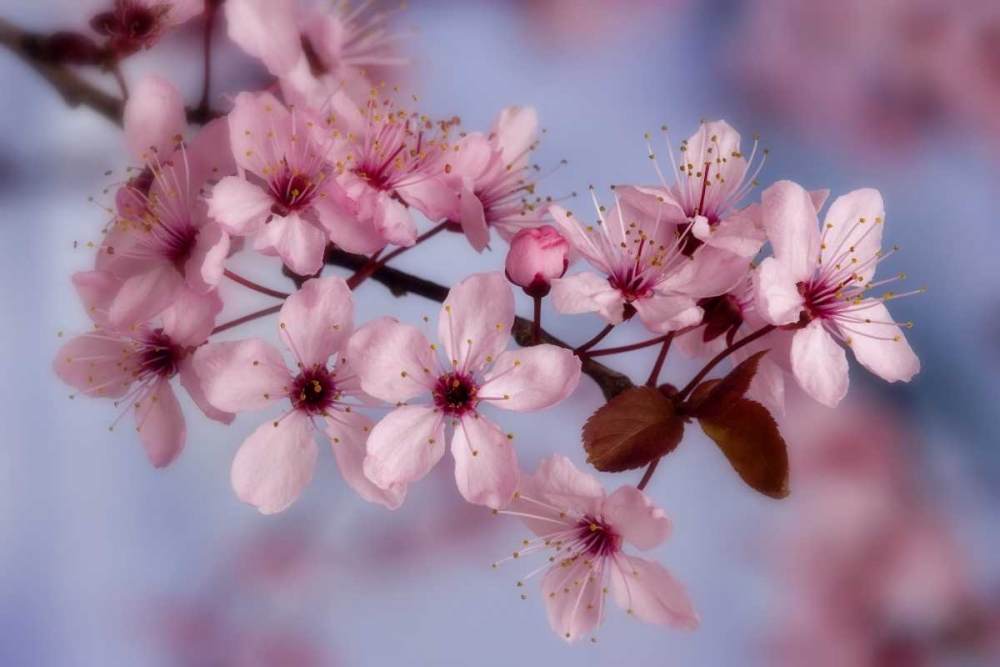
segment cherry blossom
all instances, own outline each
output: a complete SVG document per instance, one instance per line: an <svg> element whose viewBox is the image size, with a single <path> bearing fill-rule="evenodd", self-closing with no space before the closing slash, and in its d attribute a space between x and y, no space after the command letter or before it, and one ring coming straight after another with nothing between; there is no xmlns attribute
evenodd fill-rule
<svg viewBox="0 0 1000 667"><path fill-rule="evenodd" d="M130 407L134 408L136 428L150 462L157 467L166 467L182 452L186 438L186 423L170 380L176 377L205 415L211 419L228 424L234 416L211 406L205 399L201 383L192 368L191 353L208 338L222 303L215 291L200 295L185 288L172 305L160 313L158 323L147 322L122 328L112 327L109 314L114 296L121 288L120 280L108 272L92 271L74 274L73 282L94 324L93 331L74 338L62 346L54 363L55 372L61 379L84 395L113 399L116 406L126 406L114 423L122 419Z"/></svg>
<svg viewBox="0 0 1000 667"><path fill-rule="evenodd" d="M552 280L563 277L568 265L569 244L556 229L548 225L535 228L523 229L514 236L505 262L506 274L509 280L522 288L530 295L538 295L543 296L549 292Z"/></svg>
<svg viewBox="0 0 1000 667"><path fill-rule="evenodd" d="M225 119L213 121L203 128L188 148L181 141L186 123L180 96L170 83L154 75L142 81L126 105L124 114L126 137L134 158L143 162L142 170L120 187L116 196L116 213L97 256L96 269L109 271L124 281L111 306L109 316L115 327L144 322L168 307L184 288L204 293L216 286L223 274L223 263L230 251L230 238L223 229L209 220L201 191L210 183L236 170L229 147L228 130Z"/></svg>
<svg viewBox="0 0 1000 667"><path fill-rule="evenodd" d="M848 364L842 344L852 348L856 359L870 371L890 382L911 380L921 365L885 306L885 301L921 291L899 294L888 292L875 298L870 291L900 279L902 275L874 282L875 267L893 253L881 253L884 207L881 195L873 189L856 190L835 200L827 211L821 234L816 209L809 193L793 182L781 181L763 193L763 220L774 255L764 260L755 274L759 316L773 325L797 328L791 343L790 358L793 375L805 391L821 403L834 408L845 395L848 387Z"/></svg>
<svg viewBox="0 0 1000 667"><path fill-rule="evenodd" d="M296 501L312 478L318 453L314 437L319 431L329 441L344 480L365 499L392 508L398 507L406 493L403 485L384 491L367 480L362 472L365 441L374 422L356 409L363 398L356 374L340 354L353 328L353 304L350 291L343 279L332 277L309 280L282 304L278 334L296 363L290 372L280 351L260 338L208 344L197 350L193 362L210 404L233 413L262 411L287 399L289 405L278 418L264 422L243 444L232 463L231 480L238 498L266 514L281 512Z"/></svg>
<svg viewBox="0 0 1000 667"><path fill-rule="evenodd" d="M423 477L441 458L449 442L454 459L457 488L469 502L497 508L510 502L518 481L517 459L511 443L512 437L479 412L485 404L517 412L531 412L552 407L573 392L579 380L581 363L569 350L545 344L514 351L506 351L514 319L514 300L511 288L500 273L487 273L470 275L451 290L440 312L438 335L446 359L442 360L421 330L385 316L358 329L348 344L347 358L358 373L362 389L371 396L399 405L375 426L368 440L364 472L379 487L392 490ZM420 396L430 399L424 404L409 403Z"/></svg>
<svg viewBox="0 0 1000 667"><path fill-rule="evenodd" d="M604 619L605 596L610 592L616 605L642 621L688 630L698 628L700 620L684 587L665 567L650 559L628 555L623 551L626 543L642 551L653 549L665 541L672 533L672 521L641 491L627 484L608 495L594 476L579 471L565 456L556 455L543 459L534 475L522 475L513 504L501 513L520 517L535 535L534 539L524 541L521 548L495 565L538 553L552 552L548 562L517 583L522 588L526 579L545 571L541 590L552 629L569 643L596 631Z"/></svg>
<svg viewBox="0 0 1000 667"><path fill-rule="evenodd" d="M91 19L91 27L98 33L107 37L109 46L118 56L124 56L154 45L166 30L184 23L205 11L205 0L114 0L113 8L98 14Z"/></svg>
<svg viewBox="0 0 1000 667"><path fill-rule="evenodd" d="M481 252L489 242L492 228L509 241L519 229L538 225L543 208L541 199L535 196L534 166L529 161L530 154L537 144L538 118L534 108L510 107L503 110L494 123L488 136L478 133L470 133L459 141L460 152L449 163L449 180L460 194L461 201L456 221L475 250Z"/></svg>

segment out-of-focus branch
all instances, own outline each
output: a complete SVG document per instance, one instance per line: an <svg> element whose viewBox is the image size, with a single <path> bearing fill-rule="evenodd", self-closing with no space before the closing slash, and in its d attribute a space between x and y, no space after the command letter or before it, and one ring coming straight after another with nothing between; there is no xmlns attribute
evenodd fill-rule
<svg viewBox="0 0 1000 667"><path fill-rule="evenodd" d="M449 291L448 287L387 266L381 266L372 273L371 279L387 287L394 296L402 296L409 292L437 302L443 302ZM582 363L582 370L596 382L607 400L635 385L627 376L590 358L583 358ZM367 257L351 254L335 249L327 249L326 263L356 271L365 265ZM532 320L516 316L512 332L514 339L519 345L527 347L532 345L534 324ZM572 350L573 346L541 330L541 342Z"/></svg>
<svg viewBox="0 0 1000 667"><path fill-rule="evenodd" d="M81 77L67 65L49 61L45 56L44 50L38 48L49 36L25 31L0 17L0 43L31 67L59 93L67 104L72 107L86 106L92 109L113 123L121 126L124 103L120 97L108 93ZM188 121L195 124L204 124L224 113L204 107L192 108L188 107L187 112Z"/></svg>
<svg viewBox="0 0 1000 667"><path fill-rule="evenodd" d="M86 81L64 65L46 63L30 45L39 41L39 36L22 30L0 17L0 43L11 51L32 68L56 90L70 107L87 106L114 123L121 124L123 103L121 99L102 90Z"/></svg>

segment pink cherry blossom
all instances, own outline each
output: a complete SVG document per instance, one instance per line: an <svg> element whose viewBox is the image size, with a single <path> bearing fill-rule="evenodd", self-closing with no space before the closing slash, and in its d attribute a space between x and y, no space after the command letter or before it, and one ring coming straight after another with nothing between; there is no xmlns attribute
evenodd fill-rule
<svg viewBox="0 0 1000 667"><path fill-rule="evenodd" d="M94 331L69 340L60 350L53 367L61 379L85 395L115 399L115 405L127 407L114 422L119 421L130 406L134 408L136 427L150 461L156 467L168 466L180 453L186 441L185 421L170 381L176 377L208 418L228 424L234 417L206 403L200 382L191 365L191 354L196 347L204 343L223 304L215 291L200 295L185 288L171 306L161 312L158 326L148 322L123 328L111 327L109 313L114 296L121 290L120 280L108 272L93 271L75 274L74 283L94 323Z"/></svg>
<svg viewBox="0 0 1000 667"><path fill-rule="evenodd" d="M754 272L759 314L766 321L777 326L795 327L790 353L792 373L805 391L822 404L835 407L848 389L848 364L842 344L851 347L857 360L870 371L890 382L908 381L919 371L920 363L884 304L889 300L906 295L888 292L878 297L870 296L872 290L900 279L902 275L874 283L875 266L893 253L881 253L884 207L880 193L870 189L857 190L835 200L827 212L821 234L816 209L809 193L793 182L781 181L763 193L763 221L774 253Z"/></svg>
<svg viewBox="0 0 1000 667"><path fill-rule="evenodd" d="M345 226L354 226L353 221L345 221L343 212L334 204L330 194L337 187L334 181L334 169L327 159L333 140L309 112L295 108L289 110L270 94L241 93L237 96L234 110L229 114L229 134L235 160L243 175L224 178L212 189L208 213L233 235L254 237L253 248L263 254L279 256L291 270L301 275L312 275L321 269L328 237L351 251L358 251L339 231Z"/></svg>
<svg viewBox="0 0 1000 667"><path fill-rule="evenodd" d="M534 108L510 107L503 110L496 120L488 137L480 133L467 134L459 142L460 152L450 160L449 180L460 194L461 200L456 219L473 248L481 253L489 242L492 228L509 241L519 229L538 225L542 210L541 199L533 196L535 189L534 168L529 160L530 154L537 144L538 118Z"/></svg>
<svg viewBox="0 0 1000 667"><path fill-rule="evenodd" d="M563 277L568 265L569 243L553 226L545 225L537 228L524 229L517 233L511 241L511 246L505 262L506 274L509 280L524 289L531 296L544 296L549 292L552 280Z"/></svg>
<svg viewBox="0 0 1000 667"><path fill-rule="evenodd" d="M535 553L552 551L549 563L531 572L525 580L545 570L541 590L552 629L569 643L596 631L604 619L605 596L610 592L616 605L642 621L683 629L696 629L701 622L684 587L665 567L650 559L627 555L624 551L625 542L644 552L659 546L672 533L672 521L641 491L626 484L608 496L596 478L580 471L565 456L555 455L543 460L534 475L522 475L515 498L509 509L498 512L520 517L536 537L525 541L520 549L493 566Z"/></svg>
<svg viewBox="0 0 1000 667"><path fill-rule="evenodd" d="M313 435L321 431L331 444L337 463L346 482L365 499L392 508L400 506L406 491L403 485L384 491L367 480L362 471L365 442L374 421L355 409L359 404L345 399L364 399L355 373L340 354L353 328L353 306L350 290L341 278L333 277L309 280L282 304L278 334L295 361L294 371L290 371L280 351L261 339L207 344L198 350L193 361L209 402L219 409L234 412L261 411L285 400L290 404L278 418L264 422L242 445L232 465L231 480L237 497L266 514L281 512L297 500L313 476L318 451Z"/></svg>
<svg viewBox="0 0 1000 667"><path fill-rule="evenodd" d="M577 252L602 274L583 272L552 281L552 298L555 309L563 313L597 312L608 323L617 324L637 313L645 326L651 331L665 333L698 324L703 316L696 302L697 296L713 296L727 289L695 280L694 266L684 249L691 231L675 234L675 226L662 223L660 217L651 217L621 201L606 216L598 206L599 224L583 225L569 212L554 204L550 210L562 233ZM707 287L709 293L697 293Z"/></svg>
<svg viewBox="0 0 1000 667"><path fill-rule="evenodd" d="M367 77L373 73L407 64L408 60L397 54L396 45L403 38L389 27L389 22L396 9L375 9L372 2L359 3L352 8L349 3L327 3L313 5L291 0L229 0L225 6L230 38L247 53L260 60L281 82L283 93L290 102L320 108L333 93L346 87L360 99L370 86Z"/></svg>
<svg viewBox="0 0 1000 667"><path fill-rule="evenodd" d="M442 306L437 333L445 355L444 361L419 329L385 316L359 329L350 339L347 356L360 377L362 390L376 398L399 405L375 426L368 441L364 472L379 487L391 490L423 477L441 458L448 442L454 459L456 480L460 492L470 502L497 508L509 503L518 481L517 459L508 435L479 411L484 404L521 413L546 409L565 399L576 388L581 372L580 360L570 351L549 344L506 352L514 319L513 291L500 273L473 274L453 288ZM430 399L426 403L410 404L420 396Z"/></svg>
<svg viewBox="0 0 1000 667"><path fill-rule="evenodd" d="M335 94L327 107L326 124L336 141L331 147L329 158L336 165L339 188L335 195L342 214L341 222L331 234L338 235L333 239L348 251L366 253L377 251L389 243L402 246L413 246L418 233L409 207L413 207L432 221L442 220L453 215L458 205L457 193L443 179L449 160L461 154L449 140L449 132L458 119L434 123L425 116L397 107L391 97L379 100L380 90L373 90L361 109L344 93Z"/></svg>
<svg viewBox="0 0 1000 667"><path fill-rule="evenodd" d="M120 56L128 55L142 48L147 48L155 44L167 29L184 23L205 11L205 0L114 0L113 9L99 13L91 19L91 27L98 33L107 37L110 48Z"/></svg>
<svg viewBox="0 0 1000 667"><path fill-rule="evenodd" d="M142 81L125 106L125 129L132 153L145 164L140 173L121 186L116 195L116 217L111 223L97 259L97 269L109 271L124 281L110 308L109 321L116 327L147 321L169 306L184 287L203 294L213 288L223 276L223 265L230 248L230 238L222 228L208 219L201 191L210 183L236 170L229 148L227 123L224 119L209 122L188 148L180 141L185 125L183 108L176 90L164 80L152 76Z"/></svg>

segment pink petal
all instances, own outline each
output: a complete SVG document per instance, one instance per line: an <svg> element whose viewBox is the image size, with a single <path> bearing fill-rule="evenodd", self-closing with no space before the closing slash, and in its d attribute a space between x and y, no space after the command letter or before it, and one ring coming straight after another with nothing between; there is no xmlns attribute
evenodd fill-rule
<svg viewBox="0 0 1000 667"><path fill-rule="evenodd" d="M804 300L798 290L796 278L788 271L787 266L775 258L771 257L765 259L754 273L754 291L756 295L757 307L761 317L771 324L779 326L798 322L804 305Z"/></svg>
<svg viewBox="0 0 1000 667"><path fill-rule="evenodd" d="M326 419L326 433L330 440L339 469L346 482L365 500L380 504L391 509L396 509L402 504L406 494L406 485L397 485L387 490L381 489L364 475L364 463L368 436L375 424L370 418L352 409L350 412L336 411Z"/></svg>
<svg viewBox="0 0 1000 667"><path fill-rule="evenodd" d="M199 231L192 253L185 265L184 271L186 284L195 291L205 292L217 286L224 273L224 262L228 257L231 245L228 233L218 224L208 224Z"/></svg>
<svg viewBox="0 0 1000 667"><path fill-rule="evenodd" d="M269 215L273 202L272 198L264 189L237 176L228 176L215 185L208 200L208 214L230 233L239 236L253 234L261 228Z"/></svg>
<svg viewBox="0 0 1000 667"><path fill-rule="evenodd" d="M125 395L133 380L129 367L124 364L127 359L126 354L132 353L128 341L108 338L103 332L92 335L84 335L73 338L61 347L56 356L53 366L54 370L62 381L87 395L111 398L118 398Z"/></svg>
<svg viewBox="0 0 1000 667"><path fill-rule="evenodd" d="M216 290L201 295L186 288L182 288L173 304L161 313L161 319L164 331L174 343L183 346L196 346L205 342L213 330L216 317L224 305Z"/></svg>
<svg viewBox="0 0 1000 667"><path fill-rule="evenodd" d="M556 634L569 644L595 631L603 621L604 609L602 598L603 579L600 572L587 567L585 558L580 558L569 562L567 567L556 565L549 569L542 583L541 589L550 626Z"/></svg>
<svg viewBox="0 0 1000 667"><path fill-rule="evenodd" d="M656 547L669 537L672 531L672 521L660 508L654 506L650 498L641 491L631 486L622 486L606 498L601 508L603 518L618 534L638 548L645 551Z"/></svg>
<svg viewBox="0 0 1000 667"><path fill-rule="evenodd" d="M703 311L691 297L678 295L660 295L655 293L650 297L638 299L632 303L644 325L648 330L654 333L666 333L679 330L699 323L703 316Z"/></svg>
<svg viewBox="0 0 1000 667"><path fill-rule="evenodd" d="M488 170L497 162L493 159L496 155L492 144L482 133L469 133L458 142L458 149L453 155L449 156L450 174L456 181L461 180L474 184L477 180L487 175Z"/></svg>
<svg viewBox="0 0 1000 667"><path fill-rule="evenodd" d="M417 230L410 212L407 207L384 192L380 192L376 198L376 209L374 213L374 219L375 227L380 237L384 242L405 247L413 246L417 236Z"/></svg>
<svg viewBox="0 0 1000 667"><path fill-rule="evenodd" d="M286 266L299 275L306 276L316 274L323 266L327 238L324 231L296 213L292 213L283 218L275 216L271 220L255 238L254 249L270 254L276 254L281 257Z"/></svg>
<svg viewBox="0 0 1000 667"><path fill-rule="evenodd" d="M151 153L159 155L160 160L166 160L173 152L175 144L175 137L183 136L187 125L186 114L181 96L175 87L166 79L157 75L147 75L134 88L126 103L123 114L126 140L132 158L141 162L152 160Z"/></svg>
<svg viewBox="0 0 1000 667"><path fill-rule="evenodd" d="M227 412L259 411L286 397L292 379L284 360L277 349L258 338L238 341L207 344L197 349L193 358L193 363L207 399L212 406Z"/></svg>
<svg viewBox="0 0 1000 667"><path fill-rule="evenodd" d="M350 289L342 278L334 276L307 280L299 291L287 298L280 311L279 335L286 346L303 367L326 366L329 359L344 346L353 328L354 307Z"/></svg>
<svg viewBox="0 0 1000 667"><path fill-rule="evenodd" d="M473 372L483 367L489 358L494 358L506 348L514 320L514 299L511 287L500 272L473 274L452 288L443 304L439 318L438 335L449 360L458 368L467 372Z"/></svg>
<svg viewBox="0 0 1000 667"><path fill-rule="evenodd" d="M494 123L493 132L496 136L496 140L506 164L513 164L520 158L524 157L535 142L538 128L538 116L535 108L511 106L503 109Z"/></svg>
<svg viewBox="0 0 1000 667"><path fill-rule="evenodd" d="M490 239L490 233L488 228L482 203L476 195L467 188L462 188L459 203L459 216L462 230L472 247L478 252L482 252L488 244Z"/></svg>
<svg viewBox="0 0 1000 667"><path fill-rule="evenodd" d="M856 273L866 281L870 281L875 272L876 264L873 259L880 253L885 213L883 200L879 192L873 189L859 189L838 198L832 204L824 220L823 248L820 253L824 264L842 264L847 265L856 259L856 264L864 267Z"/></svg>
<svg viewBox="0 0 1000 667"><path fill-rule="evenodd" d="M790 181L780 181L764 191L762 195L762 213L764 226L773 249L774 257L784 265L791 276L798 282L806 280L812 276L816 270L820 243L816 211L809 193L799 185Z"/></svg>
<svg viewBox="0 0 1000 667"><path fill-rule="evenodd" d="M169 25L176 26L181 24L204 12L206 8L204 0L171 0L167 10L168 12L166 20Z"/></svg>
<svg viewBox="0 0 1000 667"><path fill-rule="evenodd" d="M512 499L518 485L519 473L516 455L508 437L493 423L474 413L462 417L452 436L451 449L455 462L455 476L459 491L468 502L497 509L505 507Z"/></svg>
<svg viewBox="0 0 1000 667"><path fill-rule="evenodd" d="M429 373L436 365L431 346L424 335L413 326L401 323L392 318L384 317L373 321L358 329L348 341L345 357L359 375L362 389L371 396L392 403L402 403L430 391L436 378Z"/></svg>
<svg viewBox="0 0 1000 667"><path fill-rule="evenodd" d="M793 373L801 387L818 402L830 408L835 408L848 391L848 363L844 350L826 330L821 320L815 320L806 327L795 333L791 349L791 361Z"/></svg>
<svg viewBox="0 0 1000 667"><path fill-rule="evenodd" d="M241 446L233 462L231 473L231 482L238 498L242 501L255 507L263 514L273 514L285 510L299 498L313 476L318 452L309 418L298 412L293 412L278 422L266 421Z"/></svg>
<svg viewBox="0 0 1000 667"><path fill-rule="evenodd" d="M611 588L616 604L642 621L687 630L696 629L700 624L700 619L684 587L668 570L658 563L644 558L628 556L617 554L611 567Z"/></svg>
<svg viewBox="0 0 1000 667"><path fill-rule="evenodd" d="M747 168L746 158L736 157L740 152L740 134L724 120L703 122L697 131L687 139L687 146L684 153L686 160L700 167L706 163L710 163L710 175L713 180L720 174L724 181L738 183L742 180Z"/></svg>
<svg viewBox="0 0 1000 667"><path fill-rule="evenodd" d="M597 514L601 502L605 496L603 488L595 477L576 468L568 458L562 455L551 455L541 461L533 476L539 490L549 498L559 499L556 504L566 505L566 509L572 509L584 514Z"/></svg>
<svg viewBox="0 0 1000 667"><path fill-rule="evenodd" d="M490 404L500 408L520 412L531 412L545 409L557 404L572 394L579 381L581 373L581 361L572 351L552 345L543 344L514 351L506 351L500 354L485 376L479 392L480 396Z"/></svg>
<svg viewBox="0 0 1000 667"><path fill-rule="evenodd" d="M864 308L851 313L851 317L869 320L863 323L848 322L837 322L846 338L850 339L850 346L856 359L869 371L889 382L908 381L920 371L920 361L908 344L901 328L895 324L886 306L877 300L864 301Z"/></svg>
<svg viewBox="0 0 1000 667"><path fill-rule="evenodd" d="M592 273L583 272L552 281L550 294L553 306L557 312L566 314L597 313L608 323L617 324L623 321L624 301L620 292L611 286L605 278Z"/></svg>
<svg viewBox="0 0 1000 667"><path fill-rule="evenodd" d="M235 417L234 413L219 410L209 403L203 388L203 382L197 374L191 356L182 359L179 365L178 374L181 385L186 390L193 401L205 416L212 420L228 425L234 421Z"/></svg>
<svg viewBox="0 0 1000 667"><path fill-rule="evenodd" d="M386 242L379 233L373 220L359 218L355 207L346 199L346 195L338 196L331 191L330 196L317 200L313 205L320 223L328 232L330 241L347 252L359 254L370 254L384 247ZM330 188L340 187L335 185Z"/></svg>
<svg viewBox="0 0 1000 667"><path fill-rule="evenodd" d="M72 275L72 283L84 306L88 315L96 324L106 327L110 325L108 318L111 305L123 282L108 271L96 271L78 272Z"/></svg>
<svg viewBox="0 0 1000 667"><path fill-rule="evenodd" d="M454 219L458 210L458 194L452 186L439 177L430 177L409 185L398 187L397 191L404 200L423 214L433 222L445 219Z"/></svg>
<svg viewBox="0 0 1000 667"><path fill-rule="evenodd" d="M186 435L186 427L181 408L167 379L161 379L136 402L135 413L137 430L142 441L148 458L155 467L160 468L169 465L180 453L184 447Z"/></svg>
<svg viewBox="0 0 1000 667"><path fill-rule="evenodd" d="M267 93L256 94L244 92L236 96L233 110L229 114L229 130L232 153L238 167L265 178L268 172L283 159L290 140L291 124L289 111L274 95Z"/></svg>
<svg viewBox="0 0 1000 667"><path fill-rule="evenodd" d="M391 412L375 425L368 437L366 457L362 466L365 476L381 489L391 490L397 489L423 477L439 461L445 450L444 416L438 411L426 406L402 406Z"/></svg>
<svg viewBox="0 0 1000 667"><path fill-rule="evenodd" d="M123 284L111 305L109 319L111 325L117 328L126 327L147 322L172 304L183 286L183 278L173 266L167 263L155 263L147 272L128 278Z"/></svg>
<svg viewBox="0 0 1000 667"><path fill-rule="evenodd" d="M785 371L771 359L765 358L759 363L757 372L747 393L747 397L762 404L775 416L784 415L785 397ZM734 358L734 363L738 363L738 360ZM771 353L776 355L776 350Z"/></svg>
<svg viewBox="0 0 1000 667"><path fill-rule="evenodd" d="M191 191L197 193L209 182L217 182L223 178L236 173L236 166L230 141L229 121L228 117L221 117L211 121L203 127L186 149L186 156L189 173L189 183Z"/></svg>
<svg viewBox="0 0 1000 667"><path fill-rule="evenodd" d="M272 74L279 77L289 72L303 56L300 34L294 20L296 8L292 0L229 0L224 4L230 39L250 55L262 61Z"/></svg>

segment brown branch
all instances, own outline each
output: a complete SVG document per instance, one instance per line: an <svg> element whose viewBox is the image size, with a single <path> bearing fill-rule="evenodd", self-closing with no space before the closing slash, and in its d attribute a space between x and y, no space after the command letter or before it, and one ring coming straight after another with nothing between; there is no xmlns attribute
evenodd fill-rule
<svg viewBox="0 0 1000 667"><path fill-rule="evenodd" d="M88 107L116 125L122 125L124 104L122 99L105 91L84 79L66 65L49 61L36 45L43 43L47 36L22 30L4 19L0 17L0 43L33 69L57 91L69 107ZM188 121L194 124L202 124L226 114L212 109L187 108Z"/></svg>
<svg viewBox="0 0 1000 667"><path fill-rule="evenodd" d="M378 282L388 288L393 295L398 297L410 293L438 302L443 302L449 291L448 287L387 266L382 266L375 270L370 279ZM607 400L634 386L631 380L625 375L590 358L583 358L582 363L582 370L596 382ZM326 263L355 271L364 266L367 258L360 255L354 255L333 248L327 250ZM534 329L534 321L517 316L512 331L515 342L524 347L533 345ZM573 350L573 346L542 330L541 335L542 342Z"/></svg>

